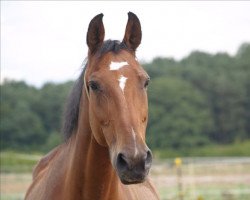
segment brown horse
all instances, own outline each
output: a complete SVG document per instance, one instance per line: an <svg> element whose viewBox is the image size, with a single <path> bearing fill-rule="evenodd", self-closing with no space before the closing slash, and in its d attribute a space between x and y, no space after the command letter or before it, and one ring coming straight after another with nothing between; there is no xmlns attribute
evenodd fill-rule
<svg viewBox="0 0 250 200"><path fill-rule="evenodd" d="M103 14L96 15L90 23L87 34L87 43L89 50L87 63L85 69L80 76L71 93L65 114L64 132L66 141L40 160L33 173L33 182L27 192L25 200L137 200L150 200L159 199L155 189L147 176L152 162L152 154L145 142L145 135L148 116L147 87L150 78L137 61L135 56L135 52L141 41L141 29L140 22L136 15L129 11L125 35L122 42L109 40L104 42L104 28L102 20Z"/></svg>

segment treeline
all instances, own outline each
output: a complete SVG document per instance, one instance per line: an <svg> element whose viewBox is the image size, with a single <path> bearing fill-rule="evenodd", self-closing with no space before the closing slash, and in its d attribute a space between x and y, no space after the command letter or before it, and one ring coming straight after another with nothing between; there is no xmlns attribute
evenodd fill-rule
<svg viewBox="0 0 250 200"><path fill-rule="evenodd" d="M152 84L149 88L150 116L150 120L148 130L149 140L152 147L165 148L165 147L180 148L186 148L205 145L211 143L227 144L236 141L241 141L250 138L250 44L245 43L238 50L236 56L231 56L226 53L219 53L215 55L197 51L192 53L187 57L178 62L173 59L161 58L154 59L152 63L145 64L145 67L151 76Z"/></svg>
<svg viewBox="0 0 250 200"><path fill-rule="evenodd" d="M152 79L148 89L149 101L149 121L147 135L147 140L150 147L160 149L184 149L213 144L228 144L245 140L250 138L250 44L246 43L240 46L236 55L231 56L226 53L219 53L215 55L197 51L192 53L187 57L179 61L168 58L155 58L152 62L142 64ZM28 85L24 82L10 81L5 81L1 86L1 124L0 128L1 138L1 149L34 149L46 151L61 142L60 130L63 110L65 101L73 82L69 82L62 84L47 83L40 89Z"/></svg>
<svg viewBox="0 0 250 200"><path fill-rule="evenodd" d="M36 150L40 151L41 150L47 151L62 141L62 138L60 134L62 115L66 98L74 82L67 82L63 84L59 84L47 83L40 89L28 85L22 81L10 81L6 80L1 87L1 108L0 112L1 116L1 124L0 128L1 138L1 149L7 149Z"/></svg>

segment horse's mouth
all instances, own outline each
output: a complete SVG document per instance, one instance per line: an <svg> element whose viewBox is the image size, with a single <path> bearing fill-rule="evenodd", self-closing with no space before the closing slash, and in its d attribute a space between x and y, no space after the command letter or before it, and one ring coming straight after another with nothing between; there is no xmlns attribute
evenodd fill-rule
<svg viewBox="0 0 250 200"><path fill-rule="evenodd" d="M119 177L122 183L126 185L132 184L136 184L143 183L145 180L147 176L148 172L149 171L146 171L142 173L136 173L132 171L128 171L130 172L125 172L124 174L124 172L119 174Z"/></svg>
<svg viewBox="0 0 250 200"><path fill-rule="evenodd" d="M139 180L130 180L128 181L124 179L120 179L123 184L125 185L136 184L142 183L146 180L145 179Z"/></svg>

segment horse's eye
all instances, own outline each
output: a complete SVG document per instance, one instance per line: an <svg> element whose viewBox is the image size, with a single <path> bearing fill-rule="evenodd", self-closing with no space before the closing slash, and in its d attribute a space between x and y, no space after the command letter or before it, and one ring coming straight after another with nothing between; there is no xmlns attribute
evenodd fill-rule
<svg viewBox="0 0 250 200"><path fill-rule="evenodd" d="M98 83L94 81L89 81L89 88L90 86L91 90L96 91L100 90L100 87Z"/></svg>
<svg viewBox="0 0 250 200"><path fill-rule="evenodd" d="M144 86L146 89L149 84L150 80L149 78L145 81Z"/></svg>

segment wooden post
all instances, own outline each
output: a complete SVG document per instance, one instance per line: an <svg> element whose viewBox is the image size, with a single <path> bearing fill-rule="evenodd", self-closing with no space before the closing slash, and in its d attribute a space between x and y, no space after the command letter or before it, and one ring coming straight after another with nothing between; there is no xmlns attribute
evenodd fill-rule
<svg viewBox="0 0 250 200"><path fill-rule="evenodd" d="M175 164L177 172L177 178L178 194L179 200L183 200L183 194L182 179L182 167L181 169L182 162L181 158L175 158Z"/></svg>

